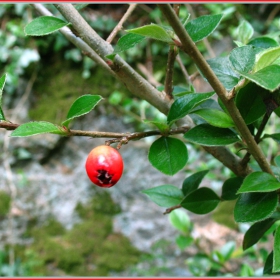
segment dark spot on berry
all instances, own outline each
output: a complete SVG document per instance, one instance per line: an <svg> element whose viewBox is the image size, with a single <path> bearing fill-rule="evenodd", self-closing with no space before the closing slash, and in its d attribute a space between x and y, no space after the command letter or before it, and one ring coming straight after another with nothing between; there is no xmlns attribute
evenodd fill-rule
<svg viewBox="0 0 280 280"><path fill-rule="evenodd" d="M96 170L98 171L98 175L97 177L100 182L100 183L105 184L109 184L113 182L111 181L113 176L114 175L109 174L106 170Z"/></svg>

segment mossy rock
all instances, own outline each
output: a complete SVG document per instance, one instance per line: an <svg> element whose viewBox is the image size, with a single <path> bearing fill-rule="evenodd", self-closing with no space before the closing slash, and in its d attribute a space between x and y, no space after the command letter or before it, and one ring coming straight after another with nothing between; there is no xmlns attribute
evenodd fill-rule
<svg viewBox="0 0 280 280"><path fill-rule="evenodd" d="M108 192L98 192L87 205L78 204L77 210L82 220L80 223L75 224L71 230L65 230L61 224L52 217L45 223L39 227L34 225L35 219L32 223L34 228L29 230L29 237L34 237L34 242L28 249L37 253L39 259L43 260L43 265L41 270L37 268L40 272L49 265L57 271L62 271L65 275L88 276L105 276L114 271L121 271L136 263L139 259L141 253L131 245L129 239L118 233L113 233L113 216L120 212L120 207L113 201ZM49 276L57 276L49 274L52 272L45 272Z"/></svg>

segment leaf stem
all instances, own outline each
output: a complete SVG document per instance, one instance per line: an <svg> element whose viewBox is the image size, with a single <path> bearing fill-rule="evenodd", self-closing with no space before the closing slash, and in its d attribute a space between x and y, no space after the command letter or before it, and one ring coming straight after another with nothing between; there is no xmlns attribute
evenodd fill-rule
<svg viewBox="0 0 280 280"><path fill-rule="evenodd" d="M167 19L170 24L178 37L181 41L181 49L190 56L200 70L202 72L225 106L233 120L244 141L247 145L249 151L253 156L263 171L269 173L273 175L271 168L262 151L256 142L254 138L250 132L239 111L235 104L233 99L228 99L228 94L226 90L215 74L212 70L207 62L199 51L175 13L172 8L169 4L159 4L158 6Z"/></svg>

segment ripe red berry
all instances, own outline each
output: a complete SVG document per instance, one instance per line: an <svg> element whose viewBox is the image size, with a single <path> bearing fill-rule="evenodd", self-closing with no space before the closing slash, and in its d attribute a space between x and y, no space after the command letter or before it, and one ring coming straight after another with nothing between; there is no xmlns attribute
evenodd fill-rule
<svg viewBox="0 0 280 280"><path fill-rule="evenodd" d="M98 186L105 188L109 188L116 184L122 176L123 168L123 161L121 156L119 152L114 148L106 145L102 145L95 148L89 153L85 166L87 174L91 181Z"/></svg>

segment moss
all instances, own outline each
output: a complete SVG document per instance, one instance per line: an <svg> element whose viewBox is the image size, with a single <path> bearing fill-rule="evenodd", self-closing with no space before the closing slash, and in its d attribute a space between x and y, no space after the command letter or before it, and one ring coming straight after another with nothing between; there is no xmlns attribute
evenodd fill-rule
<svg viewBox="0 0 280 280"><path fill-rule="evenodd" d="M11 198L9 194L8 194L4 191L0 191L0 216L4 216L8 214L10 210L11 202Z"/></svg>
<svg viewBox="0 0 280 280"><path fill-rule="evenodd" d="M74 226L71 230L66 231L59 222L52 218L40 227L35 227L29 231L30 236L34 238L34 242L28 249L36 253L39 259L43 261L41 269L37 267L37 271L44 271L44 267L51 267L57 271L62 271L65 275L88 276L105 276L114 271L121 271L134 264L140 259L140 253L137 249L133 247L128 239L120 234L113 233L112 217L120 211L120 207L113 202L108 192L100 192L95 195L89 204L85 205L78 204L77 209L82 221ZM55 276L50 271L46 271L46 275L51 276ZM35 220L31 223L34 225Z"/></svg>

